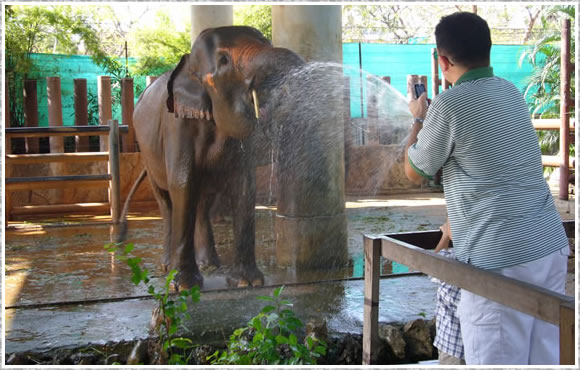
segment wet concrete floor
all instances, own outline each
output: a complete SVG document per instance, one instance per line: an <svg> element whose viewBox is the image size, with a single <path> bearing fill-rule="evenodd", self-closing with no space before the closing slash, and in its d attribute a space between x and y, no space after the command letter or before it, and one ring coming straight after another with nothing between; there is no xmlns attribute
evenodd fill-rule
<svg viewBox="0 0 580 370"><path fill-rule="evenodd" d="M109 241L108 217L84 217L31 221L24 223L10 222L5 234L5 288L3 297L5 306L5 354L29 350L39 351L62 346L78 346L146 337L154 304L143 287L132 285L130 268L103 249ZM256 253L258 266L265 275L266 287L255 289L229 289L226 284L227 266L230 260L229 247L232 241L231 224L227 219L214 225L217 249L224 266L217 271L204 271L205 283L200 304L193 306L192 321L186 325L193 336L198 335L201 343L224 338L232 328L244 326L249 318L257 314L263 305L256 297L270 294L274 285L285 284L284 296L294 303L294 311L305 321L314 318L325 318L330 332L362 333L363 297L363 234L380 234L396 232L437 229L446 219L445 202L442 193L418 193L395 196L351 199L347 202L349 263L341 268L328 271L302 271L276 266L274 231L274 208L265 206L257 206L256 234ZM426 275L383 278L381 285L380 322L405 321L422 317L431 318L434 313L436 286ZM158 213L153 211L130 215L128 239L136 245L133 254L142 258L144 267L150 271L155 285L160 288L164 283L164 277L158 263L161 252L162 227ZM407 272L407 267L383 261L383 274ZM48 224L55 221L70 224L65 227L53 227Z"/></svg>

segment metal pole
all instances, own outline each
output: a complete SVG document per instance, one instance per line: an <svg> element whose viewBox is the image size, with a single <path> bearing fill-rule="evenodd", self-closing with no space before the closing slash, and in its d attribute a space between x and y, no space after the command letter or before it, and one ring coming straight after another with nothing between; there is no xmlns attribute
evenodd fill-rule
<svg viewBox="0 0 580 370"><path fill-rule="evenodd" d="M571 76L570 65L570 19L565 19L562 21L561 46L561 69L560 110L560 167L559 190L559 200L568 200L569 166L569 122L570 108L569 104L570 92L570 80Z"/></svg>
<svg viewBox="0 0 580 370"><path fill-rule="evenodd" d="M112 222L114 225L119 223L120 219L120 211L121 207L120 196L120 164L119 160L120 154L118 120L109 120L110 133L109 134L109 157L108 168L111 179L109 189L109 197L110 211Z"/></svg>

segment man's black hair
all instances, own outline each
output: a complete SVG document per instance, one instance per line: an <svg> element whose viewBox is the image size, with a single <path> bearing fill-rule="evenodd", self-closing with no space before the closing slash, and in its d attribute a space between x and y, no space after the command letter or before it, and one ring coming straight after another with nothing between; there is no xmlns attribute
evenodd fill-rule
<svg viewBox="0 0 580 370"><path fill-rule="evenodd" d="M468 12L457 12L442 18L435 29L436 44L440 54L448 57L452 63L456 63L469 68L488 66L490 57L491 41L490 31L487 22L476 14Z"/></svg>

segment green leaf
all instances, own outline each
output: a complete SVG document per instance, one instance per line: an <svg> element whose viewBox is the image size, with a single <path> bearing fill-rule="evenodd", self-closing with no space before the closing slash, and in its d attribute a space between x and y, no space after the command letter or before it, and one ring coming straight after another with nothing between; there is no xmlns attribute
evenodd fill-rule
<svg viewBox="0 0 580 370"><path fill-rule="evenodd" d="M286 344L290 343L289 342L288 338L282 335L277 335L275 339L276 339L276 343L280 345Z"/></svg>
<svg viewBox="0 0 580 370"><path fill-rule="evenodd" d="M177 324L176 326L175 322L171 322L168 332L169 337L170 336L174 335L177 331Z"/></svg>
<svg viewBox="0 0 580 370"><path fill-rule="evenodd" d="M134 245L133 243L129 243L125 245L123 252L123 254L128 254L134 249Z"/></svg>
<svg viewBox="0 0 580 370"><path fill-rule="evenodd" d="M282 292L284 288L283 284L282 286L279 287L275 289L273 294L275 298L278 298Z"/></svg>
<svg viewBox="0 0 580 370"><path fill-rule="evenodd" d="M177 337L179 338L175 338L171 339L171 345L178 348L182 349L186 349L193 348L193 343L189 338Z"/></svg>
<svg viewBox="0 0 580 370"><path fill-rule="evenodd" d="M274 299L272 297L268 296L258 296L257 299L259 300L270 301L274 301Z"/></svg>
<svg viewBox="0 0 580 370"><path fill-rule="evenodd" d="M260 312L265 314L270 312L276 310L276 307L272 305L268 305L264 307Z"/></svg>
<svg viewBox="0 0 580 370"><path fill-rule="evenodd" d="M298 344L297 338L294 334L290 334L289 339L289 343L294 346Z"/></svg>

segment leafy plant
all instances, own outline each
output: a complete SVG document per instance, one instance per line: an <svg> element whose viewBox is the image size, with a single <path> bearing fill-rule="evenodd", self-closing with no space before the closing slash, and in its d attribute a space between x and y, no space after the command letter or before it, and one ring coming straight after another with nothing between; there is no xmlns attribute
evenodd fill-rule
<svg viewBox="0 0 580 370"><path fill-rule="evenodd" d="M227 349L221 353L217 351L208 357L212 364L263 365L291 365L316 364L316 359L326 354L326 343L311 337L306 337L306 344L299 343L296 331L304 326L300 319L288 307L292 306L292 302L280 298L284 286L282 286L275 289L272 296L261 296L257 299L269 302L260 312L248 322L248 326L236 329L230 337L230 341Z"/></svg>
<svg viewBox="0 0 580 370"><path fill-rule="evenodd" d="M189 338L176 336L178 330L182 325L184 319L191 319L187 312L188 308L188 301L195 303L199 302L200 298L200 290L197 285L188 290L184 290L175 295L170 293L172 284L177 273L177 270L171 270L166 278L165 284L162 290L159 292L151 281L148 270L140 266L142 259L139 257L132 257L130 254L134 247L133 243L128 243L124 247L120 244L113 243L105 245L105 249L112 253L117 253L121 254L116 256L117 259L124 262L131 268L132 274L131 280L136 285L142 284L146 286L148 293L157 300L158 305L156 312L158 319L155 329L158 334L162 352L167 353L167 362L171 365L186 365L192 357L194 345Z"/></svg>

